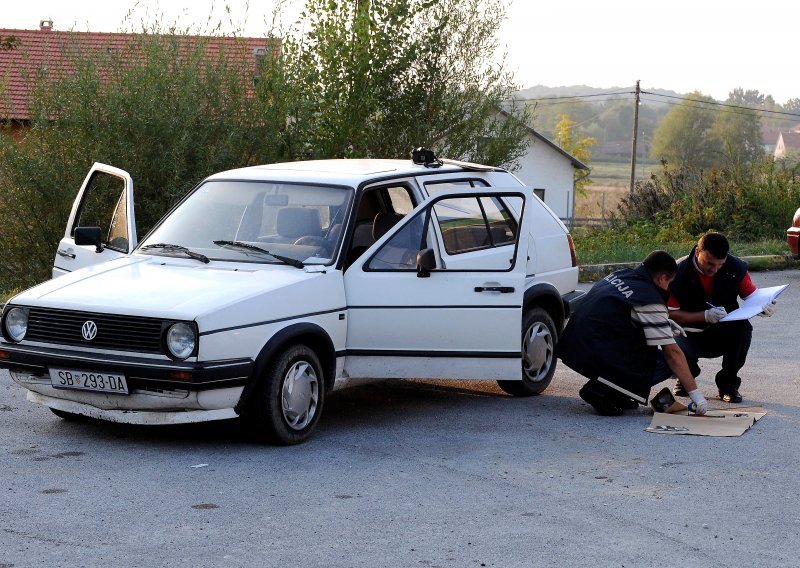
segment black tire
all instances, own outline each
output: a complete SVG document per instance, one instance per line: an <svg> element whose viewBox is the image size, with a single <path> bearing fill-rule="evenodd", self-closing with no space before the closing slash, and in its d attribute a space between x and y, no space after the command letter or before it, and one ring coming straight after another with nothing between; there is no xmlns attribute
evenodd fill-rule
<svg viewBox="0 0 800 568"><path fill-rule="evenodd" d="M321 415L325 396L325 381L320 362L313 350L307 346L298 344L290 346L272 360L268 365L242 418L251 434L257 441L282 445L292 445L304 442L310 437Z"/></svg>
<svg viewBox="0 0 800 568"><path fill-rule="evenodd" d="M55 415L63 420L75 422L84 421L89 418L81 415L57 409L53 408L50 408L50 411Z"/></svg>
<svg viewBox="0 0 800 568"><path fill-rule="evenodd" d="M534 307L525 311L523 315L521 340L522 360L522 381L497 381L503 391L515 396L531 396L541 394L551 383L556 367L555 347L557 342L557 329L553 320L547 311L538 307Z"/></svg>

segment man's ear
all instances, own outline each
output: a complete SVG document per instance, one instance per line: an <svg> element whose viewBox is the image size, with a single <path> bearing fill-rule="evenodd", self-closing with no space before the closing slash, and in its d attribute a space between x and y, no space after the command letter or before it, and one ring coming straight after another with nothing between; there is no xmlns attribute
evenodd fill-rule
<svg viewBox="0 0 800 568"><path fill-rule="evenodd" d="M664 290L668 290L670 284L674 277L674 275L663 273L659 273L653 278L654 282L660 289Z"/></svg>

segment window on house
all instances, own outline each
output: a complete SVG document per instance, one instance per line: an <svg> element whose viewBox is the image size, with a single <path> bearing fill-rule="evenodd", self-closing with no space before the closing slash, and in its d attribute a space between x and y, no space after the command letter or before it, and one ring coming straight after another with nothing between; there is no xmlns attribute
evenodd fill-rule
<svg viewBox="0 0 800 568"><path fill-rule="evenodd" d="M534 191L534 195L544 202L545 200L545 189L543 188L534 188L533 193Z"/></svg>

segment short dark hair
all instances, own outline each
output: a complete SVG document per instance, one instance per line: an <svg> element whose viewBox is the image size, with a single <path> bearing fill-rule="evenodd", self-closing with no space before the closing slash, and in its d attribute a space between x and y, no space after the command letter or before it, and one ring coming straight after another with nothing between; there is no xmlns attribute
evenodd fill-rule
<svg viewBox="0 0 800 568"><path fill-rule="evenodd" d="M703 235L698 242L698 249L709 253L717 259L722 260L726 258L729 251L729 242L725 236L716 232L710 232Z"/></svg>
<svg viewBox="0 0 800 568"><path fill-rule="evenodd" d="M652 278L660 274L665 274L669 276L675 275L677 271L677 264L675 259L668 253L662 250L657 250L652 252L646 257L642 263Z"/></svg>

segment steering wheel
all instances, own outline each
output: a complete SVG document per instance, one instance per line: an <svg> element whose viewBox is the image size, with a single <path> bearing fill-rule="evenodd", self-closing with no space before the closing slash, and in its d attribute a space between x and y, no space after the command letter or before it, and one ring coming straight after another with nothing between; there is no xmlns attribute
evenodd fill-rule
<svg viewBox="0 0 800 568"><path fill-rule="evenodd" d="M318 236L304 236L295 240L293 244L297 245L312 246L318 247L318 249L313 256L330 257L330 243L325 238Z"/></svg>

